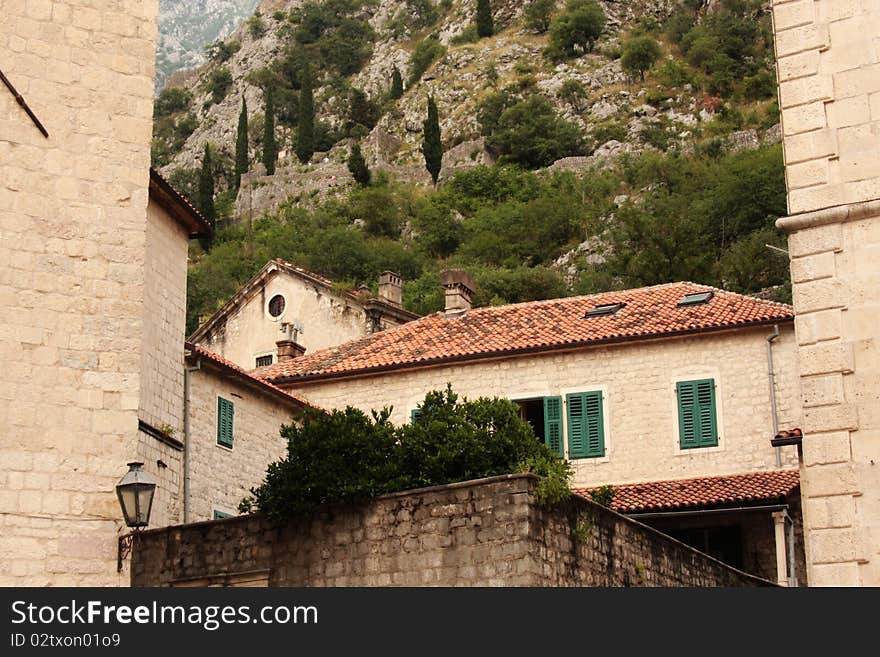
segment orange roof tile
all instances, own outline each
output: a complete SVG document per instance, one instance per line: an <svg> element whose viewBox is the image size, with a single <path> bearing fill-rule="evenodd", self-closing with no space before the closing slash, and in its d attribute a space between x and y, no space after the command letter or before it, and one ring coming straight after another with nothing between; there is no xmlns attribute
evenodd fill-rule
<svg viewBox="0 0 880 657"><path fill-rule="evenodd" d="M287 401L303 406L314 406L313 404L298 396L282 389L263 379L253 376L231 361L198 345L185 341L185 349L202 358L206 359L219 367L251 384L259 386L268 392Z"/></svg>
<svg viewBox="0 0 880 657"><path fill-rule="evenodd" d="M793 492L799 485L799 472L795 470L773 471L678 480L657 481L614 486L615 495L610 507L621 513L634 513L718 507L745 503L778 502ZM573 493L589 499L589 489L573 489Z"/></svg>
<svg viewBox="0 0 880 657"><path fill-rule="evenodd" d="M676 335L792 320L795 313L790 306L687 282L680 282L636 289L493 307L476 308L456 316L435 313L412 322L301 357L253 370L254 375L279 383L350 375L462 360L589 346L596 344ZM676 307L684 295L711 290L715 295L707 303L688 307ZM615 315L585 318L586 311L598 305L625 303Z"/></svg>

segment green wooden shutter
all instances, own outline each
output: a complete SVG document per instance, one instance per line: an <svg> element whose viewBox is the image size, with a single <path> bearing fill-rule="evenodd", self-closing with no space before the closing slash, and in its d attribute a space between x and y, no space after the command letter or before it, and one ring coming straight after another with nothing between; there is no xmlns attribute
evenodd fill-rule
<svg viewBox="0 0 880 657"><path fill-rule="evenodd" d="M680 448L687 449L699 447L714 446L718 444L717 420L715 394L715 385L713 379L678 382L677 387L679 418Z"/></svg>
<svg viewBox="0 0 880 657"><path fill-rule="evenodd" d="M561 458L564 458L564 446L562 420L562 400L561 396L543 397L544 411L544 426L545 444L556 454Z"/></svg>
<svg viewBox="0 0 880 657"><path fill-rule="evenodd" d="M234 406L232 402L218 396L217 433L217 440L218 444L231 448L233 447L233 434Z"/></svg>
<svg viewBox="0 0 880 657"><path fill-rule="evenodd" d="M411 410L411 424L415 424L419 418L422 412L420 408L416 408Z"/></svg>
<svg viewBox="0 0 880 657"><path fill-rule="evenodd" d="M604 456L604 423L601 391L583 393L576 393L567 395L568 442L569 449L569 458L587 458Z"/></svg>
<svg viewBox="0 0 880 657"><path fill-rule="evenodd" d="M218 510L214 510L213 513L213 520L229 518L233 517L232 514L226 513Z"/></svg>

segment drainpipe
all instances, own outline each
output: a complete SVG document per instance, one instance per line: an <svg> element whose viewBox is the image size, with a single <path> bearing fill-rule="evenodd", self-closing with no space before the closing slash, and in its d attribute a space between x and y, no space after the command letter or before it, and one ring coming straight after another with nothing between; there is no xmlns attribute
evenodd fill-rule
<svg viewBox="0 0 880 657"><path fill-rule="evenodd" d="M778 324L774 324L774 332L767 337L767 351L768 373L769 391L771 407L772 425L772 435L779 434L778 418L775 385L775 374L772 350L772 342L780 336ZM775 450L776 467L780 468L782 464L781 451L781 447L777 446Z"/></svg>
<svg viewBox="0 0 880 657"><path fill-rule="evenodd" d="M197 358L195 367L184 367L184 446L183 467L184 473L183 480L183 524L189 523L190 519L190 373L196 371L200 370L201 358Z"/></svg>

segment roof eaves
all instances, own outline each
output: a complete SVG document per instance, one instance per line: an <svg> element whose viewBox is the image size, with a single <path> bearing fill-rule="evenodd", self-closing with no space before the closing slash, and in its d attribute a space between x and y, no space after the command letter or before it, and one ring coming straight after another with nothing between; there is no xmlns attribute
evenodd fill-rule
<svg viewBox="0 0 880 657"><path fill-rule="evenodd" d="M174 219L187 230L189 238L206 237L213 235L213 229L198 209L182 194L176 189L160 174L154 169L150 167L150 177L149 188L150 196Z"/></svg>

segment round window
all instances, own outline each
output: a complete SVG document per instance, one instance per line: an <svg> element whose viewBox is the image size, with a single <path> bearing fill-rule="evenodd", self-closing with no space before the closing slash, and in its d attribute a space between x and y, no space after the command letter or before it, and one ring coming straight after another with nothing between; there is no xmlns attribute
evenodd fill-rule
<svg viewBox="0 0 880 657"><path fill-rule="evenodd" d="M285 300L283 296L279 294L272 297L269 302L268 309L270 315L274 318L280 317L285 308Z"/></svg>

